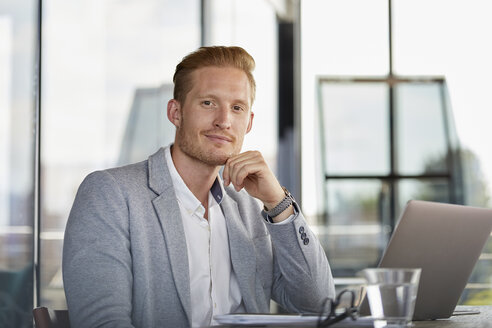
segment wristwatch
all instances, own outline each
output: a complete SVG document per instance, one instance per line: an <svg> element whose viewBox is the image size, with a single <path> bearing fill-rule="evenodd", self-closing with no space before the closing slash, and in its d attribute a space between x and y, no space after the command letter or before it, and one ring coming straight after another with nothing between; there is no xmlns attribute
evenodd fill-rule
<svg viewBox="0 0 492 328"><path fill-rule="evenodd" d="M295 201L294 197L291 194L286 188L282 186L283 192L284 190L285 195L284 199L277 205L273 208L274 209L268 210L264 205L264 210L269 217L273 218L277 216L287 209L290 205L292 205Z"/></svg>

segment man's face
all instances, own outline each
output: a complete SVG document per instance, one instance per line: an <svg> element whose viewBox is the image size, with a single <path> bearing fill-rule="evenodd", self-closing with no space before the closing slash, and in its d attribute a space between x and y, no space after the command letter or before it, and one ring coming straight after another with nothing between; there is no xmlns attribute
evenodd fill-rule
<svg viewBox="0 0 492 328"><path fill-rule="evenodd" d="M192 73L193 87L187 95L185 101L181 104L175 100L171 100L168 105L168 117L177 129L174 146L178 152L190 159L214 166L225 164L226 160L240 152L245 134L251 130L253 115L251 111L251 87L245 73L238 69L230 67L215 67L211 66L198 69Z"/></svg>

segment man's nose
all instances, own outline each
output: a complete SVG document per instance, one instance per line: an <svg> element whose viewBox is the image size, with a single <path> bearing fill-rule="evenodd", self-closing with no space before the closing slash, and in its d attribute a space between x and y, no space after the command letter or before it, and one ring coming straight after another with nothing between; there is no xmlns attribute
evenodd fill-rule
<svg viewBox="0 0 492 328"><path fill-rule="evenodd" d="M231 124L230 119L231 121L231 113L229 109L226 107L222 106L216 111L216 115L214 123L215 126L221 129L226 129L230 128Z"/></svg>

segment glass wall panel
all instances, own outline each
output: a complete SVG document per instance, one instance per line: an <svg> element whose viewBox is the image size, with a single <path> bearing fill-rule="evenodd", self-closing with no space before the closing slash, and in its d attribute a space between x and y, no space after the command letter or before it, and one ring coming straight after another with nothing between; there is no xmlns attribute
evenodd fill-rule
<svg viewBox="0 0 492 328"><path fill-rule="evenodd" d="M272 169L276 171L278 141L277 136L278 129L277 124L277 98L278 94L277 79L278 56L277 51L277 21L275 9L268 1L262 0L208 0L208 17L206 27L206 45L241 46L255 58L256 67L253 73L256 81L256 98L252 108L255 113L252 130L244 139L243 150L257 150L261 152Z"/></svg>
<svg viewBox="0 0 492 328"><path fill-rule="evenodd" d="M452 191L450 188L449 180L443 179L403 179L398 182L398 209L396 218L398 218L409 200L419 200L439 202L450 203L450 192Z"/></svg>
<svg viewBox="0 0 492 328"><path fill-rule="evenodd" d="M478 261L472 273L467 286L462 295L461 294L460 304L473 305L490 305L490 300L492 297L492 282L490 273L492 272L492 237L490 237L485 246L483 252Z"/></svg>
<svg viewBox="0 0 492 328"><path fill-rule="evenodd" d="M167 101L171 98L172 78L176 64L186 55L200 46L200 1L188 0L174 2L155 0L132 1L116 0L44 0L43 29L42 132L42 160L41 293L41 305L59 309L66 307L62 283L61 260L64 227L77 189L84 177L91 171L144 160L160 147L166 145L174 139L174 128L167 120L166 109Z"/></svg>
<svg viewBox="0 0 492 328"><path fill-rule="evenodd" d="M316 227L317 233L329 259L333 272L335 276L352 276L360 269L377 265L382 251L386 245L391 230L387 223L388 205L384 190L387 186L377 179L371 180L342 180L330 180L327 184L326 193L327 203L327 218L328 222L324 225Z"/></svg>
<svg viewBox="0 0 492 328"><path fill-rule="evenodd" d="M0 327L32 327L33 287L33 257L34 189L34 155L35 135L34 130L35 107L34 88L37 24L37 1L1 1L0 6Z"/></svg>
<svg viewBox="0 0 492 328"><path fill-rule="evenodd" d="M390 164L389 133L388 89L385 83L360 83L356 84L330 83L322 81L320 90L321 126L320 130L325 151L325 172L329 175L362 175L373 174L382 175L389 174Z"/></svg>
<svg viewBox="0 0 492 328"><path fill-rule="evenodd" d="M491 151L486 135L491 111L483 110L490 101L490 43L484 42L492 29L486 27L492 24L488 16L490 4L483 1L474 1L471 7L482 9L462 15L470 5L465 1L399 1L392 1L392 33L393 59L389 61L387 48L378 47L376 41L372 49L383 62L393 66L393 75L378 71L378 61L371 60L371 51L360 51L375 32L388 45L388 30L374 29L381 24L388 26L388 1L361 4L357 1L313 1L301 1L302 67L302 96L303 206L307 215L324 225L327 216L331 220L331 197L320 197L327 185L350 179L355 182L360 176L382 178L388 186L383 188L384 199L390 198L391 224L395 224L408 199L420 199L485 207L491 207L490 186ZM378 147L389 150L388 159L392 159L391 171L380 173L371 166L380 159L367 160L363 147L365 140L351 142L338 142L345 139L350 141L359 126L351 121L363 115L348 116L346 107L328 104L324 92L324 81L359 84L372 80L384 81L395 91L390 93L392 130L378 143L367 142L370 151ZM492 300L491 283L492 241L489 240L460 302L470 304L490 304ZM469 19L469 24L456 24L456 16ZM381 132L375 130L365 133L369 139ZM313 108L321 108L320 113L325 115L320 121ZM415 25L416 14L422 12L421 21ZM338 112L329 114L329 105ZM349 98L344 104L358 101ZM322 43L318 31L323 31ZM447 93L448 86L451 91L451 99ZM434 24L438 16L441 24ZM336 269L344 266L336 262ZM358 193L356 189L345 193ZM364 25L364 19L372 20ZM317 161L317 155L325 161ZM321 232L329 227L320 227ZM379 191L374 189L375 197Z"/></svg>
<svg viewBox="0 0 492 328"><path fill-rule="evenodd" d="M443 114L443 97L440 83L427 83L423 84L417 83L396 84L395 88L397 131L397 158L398 173L402 174L413 175L419 174L442 173L448 171L447 162L447 153L446 134L444 121L446 117Z"/></svg>
<svg viewBox="0 0 492 328"><path fill-rule="evenodd" d="M318 175L320 163L315 159L319 151L318 129L319 125L318 115L319 101L318 76L384 76L389 73L388 56L388 0L367 1L363 0L310 0L300 2L300 49L301 91L302 130L302 198L304 214L312 218L322 214L323 206L323 201L319 196L324 188L323 177Z"/></svg>

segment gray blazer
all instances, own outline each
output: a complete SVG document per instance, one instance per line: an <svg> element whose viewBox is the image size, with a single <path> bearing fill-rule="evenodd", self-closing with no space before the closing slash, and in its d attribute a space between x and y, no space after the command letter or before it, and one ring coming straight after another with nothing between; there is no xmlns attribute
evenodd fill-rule
<svg viewBox="0 0 492 328"><path fill-rule="evenodd" d="M146 161L118 168L95 172L88 175L79 188L67 223L63 251L63 280L72 327L189 327L191 320L191 307L188 257L184 230L178 204L164 156L164 152L162 148ZM271 297L291 312L318 312L324 298L334 296L334 285L329 265L323 250L300 212L291 223L280 225L267 223L257 201L244 191L237 192L231 187L227 187L221 206L225 215L229 241L232 266L237 278L246 311L250 313L268 312Z"/></svg>

